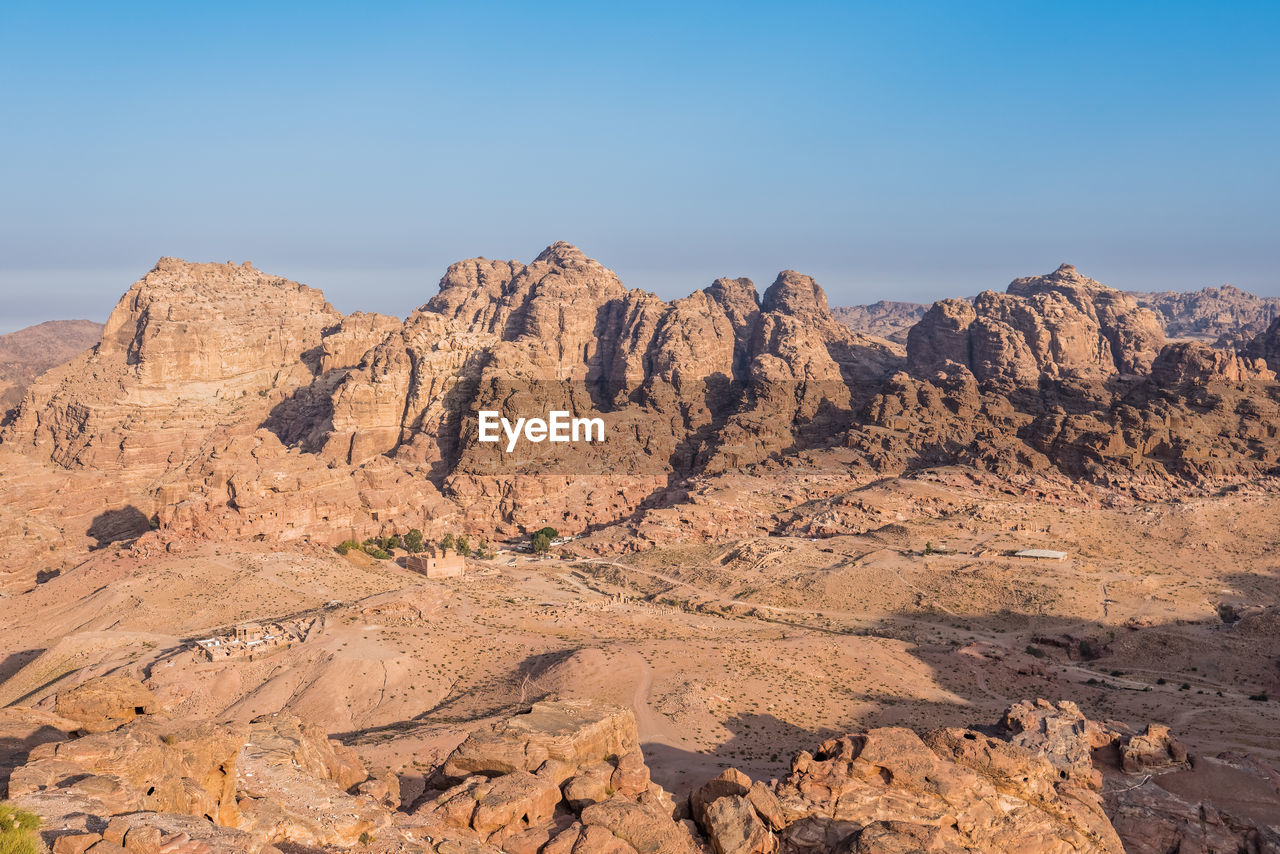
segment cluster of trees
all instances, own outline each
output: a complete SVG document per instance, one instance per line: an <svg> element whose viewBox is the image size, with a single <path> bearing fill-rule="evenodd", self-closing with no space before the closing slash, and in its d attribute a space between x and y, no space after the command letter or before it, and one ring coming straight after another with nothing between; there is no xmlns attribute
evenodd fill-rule
<svg viewBox="0 0 1280 854"><path fill-rule="evenodd" d="M547 553L551 547L552 541L559 537L559 532L555 529L549 526L541 529L531 534L530 544L533 552L537 554Z"/></svg>
<svg viewBox="0 0 1280 854"><path fill-rule="evenodd" d="M352 551L361 551L378 560L388 560L392 558L391 550L401 547L401 539L396 535L385 537L371 537L361 542L354 540L347 540L341 543L336 549L339 554L345 555Z"/></svg>
<svg viewBox="0 0 1280 854"><path fill-rule="evenodd" d="M490 558L494 556L494 551L485 538L479 538L478 542L473 546L466 534L455 535L451 533L446 533L440 543L441 548L454 550L463 557L474 556L480 558Z"/></svg>
<svg viewBox="0 0 1280 854"><path fill-rule="evenodd" d="M414 528L403 535L395 534L379 537L370 537L361 542L354 540L343 541L336 549L339 554L345 555L354 550L361 551L379 560L388 560L397 549L416 555L426 549L426 541L423 533L420 529ZM474 546L465 534L457 535L449 533L442 538L440 547L454 550L463 557L472 556L480 558L490 558L494 556L494 551L485 538L480 538Z"/></svg>

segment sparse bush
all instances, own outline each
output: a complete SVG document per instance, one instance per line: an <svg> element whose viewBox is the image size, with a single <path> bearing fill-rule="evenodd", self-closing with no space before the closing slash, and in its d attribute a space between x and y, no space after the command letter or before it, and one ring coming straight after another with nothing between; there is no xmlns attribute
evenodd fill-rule
<svg viewBox="0 0 1280 854"><path fill-rule="evenodd" d="M365 549L366 554L378 560L390 560L392 556L381 548L376 546L367 546Z"/></svg>
<svg viewBox="0 0 1280 854"><path fill-rule="evenodd" d="M457 553L463 557L471 556L472 551L467 535L460 535L455 540L455 545Z"/></svg>
<svg viewBox="0 0 1280 854"><path fill-rule="evenodd" d="M389 552L393 550L402 548L402 542L400 536L393 534L382 538L380 545L382 549Z"/></svg>
<svg viewBox="0 0 1280 854"><path fill-rule="evenodd" d="M494 557L494 551L486 539L482 537L479 540L473 552L476 557L486 559Z"/></svg>
<svg viewBox="0 0 1280 854"><path fill-rule="evenodd" d="M425 546L425 542L423 532L419 529L413 528L403 537L403 544L406 551L414 554L422 552Z"/></svg>
<svg viewBox="0 0 1280 854"><path fill-rule="evenodd" d="M1264 692L1260 692L1249 696L1249 700L1260 702L1267 702L1269 699L1268 694Z"/></svg>
<svg viewBox="0 0 1280 854"><path fill-rule="evenodd" d="M40 817L6 802L0 802L0 854L39 854L41 847L36 834L40 824Z"/></svg>
<svg viewBox="0 0 1280 854"><path fill-rule="evenodd" d="M357 550L361 549L361 544L354 540L347 540L339 544L336 548L337 553L341 555L346 555L353 549Z"/></svg>
<svg viewBox="0 0 1280 854"><path fill-rule="evenodd" d="M931 541L927 541L924 548L923 555L930 555L934 554L934 549L933 545Z"/></svg>

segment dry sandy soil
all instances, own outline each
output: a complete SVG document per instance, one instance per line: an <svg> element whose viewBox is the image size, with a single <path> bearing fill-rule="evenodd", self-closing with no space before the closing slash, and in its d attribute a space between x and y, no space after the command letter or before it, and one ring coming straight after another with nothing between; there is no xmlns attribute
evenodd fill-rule
<svg viewBox="0 0 1280 854"><path fill-rule="evenodd" d="M675 545L620 557L592 557L592 538L573 543L573 553L540 559L512 552L471 564L466 578L432 582L391 562L314 546L279 547L268 543L192 543L173 553L112 545L30 589L0 599L0 704L48 702L61 686L122 667L139 674L176 716L242 719L285 708L320 723L371 763L400 772L410 792L470 730L542 697L592 697L631 704L655 779L679 793L732 765L764 779L784 773L790 756L834 733L896 723L922 728L990 723L1013 701L1031 697L1076 700L1090 719L1169 723L1195 753L1239 752L1280 760L1280 633L1277 629L1280 497L1260 488L1169 503L1106 507L1087 500L1050 502L1001 492L952 470L869 485L842 500L884 523L858 536L752 536L714 544ZM257 661L208 662L194 651L192 641L247 620L316 619L306 641ZM1018 559L1008 553L1031 546L1066 551L1064 561ZM822 511L797 491L797 512L809 519Z"/></svg>

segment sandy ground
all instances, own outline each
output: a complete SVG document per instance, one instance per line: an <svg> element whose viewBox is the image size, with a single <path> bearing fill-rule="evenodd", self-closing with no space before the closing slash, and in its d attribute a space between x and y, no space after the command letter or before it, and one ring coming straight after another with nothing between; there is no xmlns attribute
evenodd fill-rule
<svg viewBox="0 0 1280 854"><path fill-rule="evenodd" d="M533 559L509 554L472 564L467 578L438 582L362 555L344 558L319 547L210 543L144 560L112 547L30 590L0 598L0 703L47 704L61 686L121 667L144 678L174 715L239 720L286 708L321 724L372 763L399 772L409 793L472 728L544 697L592 696L632 706L655 779L679 793L732 765L765 779L784 774L791 756L831 735L877 725L941 726L995 722L1009 702L1032 697L1075 700L1093 718L1170 724L1195 752L1233 751L1280 760L1280 631L1257 612L1280 604L1280 497L1234 494L1167 504L1104 508L1052 503L948 485L897 482L870 487L858 498L893 520L857 535L754 537L722 543L673 545L621 557ZM209 662L190 643L245 621L306 620L313 626L305 641L260 660ZM1026 546L1066 550L1065 561L1021 560L1006 553Z"/></svg>

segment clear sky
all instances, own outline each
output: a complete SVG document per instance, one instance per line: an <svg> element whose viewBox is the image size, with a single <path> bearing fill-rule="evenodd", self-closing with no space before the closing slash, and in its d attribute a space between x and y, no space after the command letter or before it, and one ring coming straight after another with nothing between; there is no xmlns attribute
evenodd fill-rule
<svg viewBox="0 0 1280 854"><path fill-rule="evenodd" d="M475 255L528 260L554 239L569 240L617 271L626 283L674 298L722 275L749 275L763 288L784 267L814 274L837 304L971 294L1068 261L1117 288L1184 289L1228 282L1262 293L1280 294L1280 49L1280 2L1052 2L400 3L68 3L3 0L0 17L0 332L54 316L103 318L120 294L161 256L240 261L323 288L337 307L405 314L428 298L448 262Z"/></svg>

